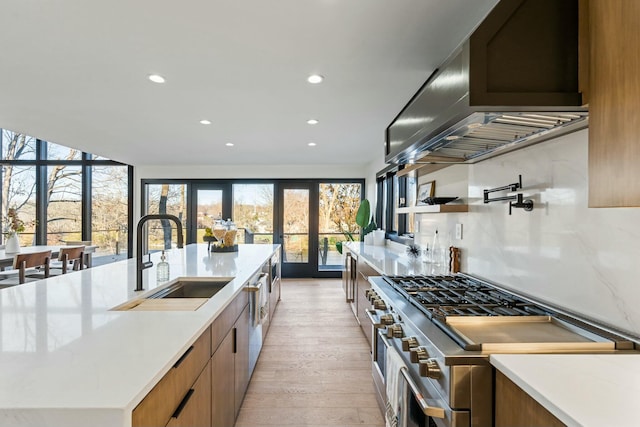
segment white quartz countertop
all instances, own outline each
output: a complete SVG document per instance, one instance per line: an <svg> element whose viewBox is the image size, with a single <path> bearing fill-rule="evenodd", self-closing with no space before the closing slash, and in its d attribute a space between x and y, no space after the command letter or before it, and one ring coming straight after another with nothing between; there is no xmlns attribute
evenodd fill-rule
<svg viewBox="0 0 640 427"><path fill-rule="evenodd" d="M430 274L430 265L424 262L419 258L410 257L405 251L404 246L399 244L392 246L391 242L384 246L365 245L361 242L348 242L347 246L349 250L361 257L370 265L381 274L390 275L419 275Z"/></svg>
<svg viewBox="0 0 640 427"><path fill-rule="evenodd" d="M197 310L167 312L109 311L114 307L153 292L159 285L156 281L156 266L144 271L144 291L135 293L136 260L132 259L31 283L0 290L0 426L129 426L133 409L188 348L241 290L244 285L278 249L280 245L239 245L239 251L232 253L208 253L206 244L193 244L181 249L167 250L171 279L182 277L232 277L236 278ZM151 257L157 265L160 255L156 253Z"/></svg>
<svg viewBox="0 0 640 427"><path fill-rule="evenodd" d="M640 355L625 354L543 355L510 355L490 355L491 363L500 371L568 426L597 427L604 426L628 427L640 425L635 411L640 393Z"/></svg>

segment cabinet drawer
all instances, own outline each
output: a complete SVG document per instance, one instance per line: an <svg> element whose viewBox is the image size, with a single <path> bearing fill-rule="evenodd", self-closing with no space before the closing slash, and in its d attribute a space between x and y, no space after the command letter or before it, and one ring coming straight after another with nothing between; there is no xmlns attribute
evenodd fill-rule
<svg viewBox="0 0 640 427"><path fill-rule="evenodd" d="M200 374L210 358L211 340L211 332L209 327L181 357L140 403L134 410L132 416L132 427L139 427L149 426L154 427L166 425L186 394Z"/></svg>
<svg viewBox="0 0 640 427"><path fill-rule="evenodd" d="M225 337L249 302L249 293L243 290L236 297L223 311L216 319L211 326L211 354L213 354Z"/></svg>
<svg viewBox="0 0 640 427"><path fill-rule="evenodd" d="M209 361L193 386L188 390L183 399L169 421L166 427L207 427L211 426L211 361Z"/></svg>

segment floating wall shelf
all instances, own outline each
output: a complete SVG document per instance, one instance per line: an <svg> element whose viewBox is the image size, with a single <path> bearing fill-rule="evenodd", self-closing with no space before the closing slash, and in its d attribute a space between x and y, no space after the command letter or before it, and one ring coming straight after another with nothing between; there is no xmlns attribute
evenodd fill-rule
<svg viewBox="0 0 640 427"><path fill-rule="evenodd" d="M443 204L441 205L424 205L411 207L407 207L397 208L397 214L420 213L447 213L464 212L468 212L468 204Z"/></svg>

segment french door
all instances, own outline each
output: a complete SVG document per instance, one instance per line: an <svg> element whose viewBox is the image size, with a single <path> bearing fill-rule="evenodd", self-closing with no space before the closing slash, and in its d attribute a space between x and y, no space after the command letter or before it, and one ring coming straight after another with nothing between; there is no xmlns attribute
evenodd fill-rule
<svg viewBox="0 0 640 427"><path fill-rule="evenodd" d="M184 222L186 243L202 243L206 227L211 227L216 218L233 219L239 230L238 243L282 244L282 273L284 277L340 277L343 263L342 255L337 252L336 243L345 240L350 236L358 238L360 230L355 223L355 216L364 188L364 180L345 179L341 180L238 180L143 180L144 198L142 214L159 212L175 214ZM163 242L161 233L157 238L159 245Z"/></svg>
<svg viewBox="0 0 640 427"><path fill-rule="evenodd" d="M317 186L311 182L301 181L280 181L278 188L277 226L279 242L282 246L282 277L314 277L317 270L318 259L317 240L317 215L311 214L317 211Z"/></svg>

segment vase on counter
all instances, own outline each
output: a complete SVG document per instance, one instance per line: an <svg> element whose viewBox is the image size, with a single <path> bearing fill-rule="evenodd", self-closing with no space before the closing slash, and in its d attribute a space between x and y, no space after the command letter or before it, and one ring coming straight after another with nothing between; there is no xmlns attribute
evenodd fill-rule
<svg viewBox="0 0 640 427"><path fill-rule="evenodd" d="M373 233L369 233L365 235L364 236L364 244L367 245L373 245L374 243L374 238Z"/></svg>
<svg viewBox="0 0 640 427"><path fill-rule="evenodd" d="M5 244L5 253L9 254L13 253L17 253L20 252L20 242L19 237L17 232L11 232L7 237Z"/></svg>

